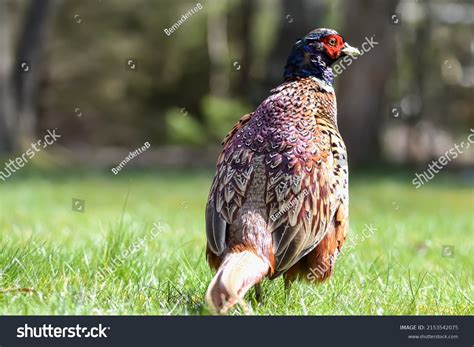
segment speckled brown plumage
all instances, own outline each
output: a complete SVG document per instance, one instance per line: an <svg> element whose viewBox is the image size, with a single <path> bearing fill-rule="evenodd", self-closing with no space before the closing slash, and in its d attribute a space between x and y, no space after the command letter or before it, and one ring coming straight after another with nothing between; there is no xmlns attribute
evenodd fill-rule
<svg viewBox="0 0 474 347"><path fill-rule="evenodd" d="M218 159L216 173L212 184L206 209L207 255L210 265L216 269L231 255L246 251L256 254L262 261L258 268L262 273L253 272L256 284L265 276L273 279L284 273L287 281L291 281L299 277L321 281L329 277L346 236L348 225L348 171L346 149L337 127L337 111L335 94L332 86L320 78L295 76L271 91L270 95L253 113L243 116L223 141L224 148ZM212 296L211 284L208 295ZM246 270L238 268L245 275Z"/></svg>
<svg viewBox="0 0 474 347"><path fill-rule="evenodd" d="M253 248L255 243L245 241L247 233L243 232L242 217L250 212L260 214L260 229L272 233L275 259L272 265L272 278L286 271L311 250L328 232L335 212L341 204L347 204L347 164L344 144L337 129L335 97L333 92L325 90L316 79L307 78L288 82L275 89L253 114L244 116L224 142L224 149L217 162L217 172L212 186L208 204L208 215L220 219L222 228L210 228L208 236L212 254L219 256L228 248L243 245ZM224 237L226 226L230 226L227 244L219 244L214 240ZM289 204L295 205L279 216L279 211L284 211ZM265 255L270 255L268 245ZM213 234L221 232L219 236Z"/></svg>

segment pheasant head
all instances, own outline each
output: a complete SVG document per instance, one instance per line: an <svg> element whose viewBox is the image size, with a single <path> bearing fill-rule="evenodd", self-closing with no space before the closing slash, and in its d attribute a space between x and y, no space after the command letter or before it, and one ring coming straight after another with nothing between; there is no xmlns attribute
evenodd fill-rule
<svg viewBox="0 0 474 347"><path fill-rule="evenodd" d="M296 41L288 58L284 73L285 80L301 77L306 77L313 76L319 78L331 86L333 81L333 75L331 65L340 58L344 56L356 56L360 55L359 50L346 43L343 37L334 30L330 29L320 28L310 32L304 37Z"/></svg>

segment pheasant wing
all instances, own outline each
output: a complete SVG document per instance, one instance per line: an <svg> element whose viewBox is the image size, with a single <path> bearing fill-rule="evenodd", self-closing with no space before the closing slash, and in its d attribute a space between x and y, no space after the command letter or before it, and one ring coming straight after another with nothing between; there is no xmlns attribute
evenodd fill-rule
<svg viewBox="0 0 474 347"><path fill-rule="evenodd" d="M252 159L253 153L251 150L241 147L230 146L230 141L234 136L251 118L251 114L246 114L240 120L227 135L223 142L224 148L218 159L216 167L216 172L211 187L206 209L206 230L209 249L216 255L219 256L224 252L226 246L225 242L228 225L232 223L238 208L242 206L253 170L250 164Z"/></svg>
<svg viewBox="0 0 474 347"><path fill-rule="evenodd" d="M275 155L268 155L267 161L269 176L267 183L267 191L266 202L269 207L269 229L273 234L275 257L275 272L272 277L275 277L284 272L315 247L325 234L331 217L330 190L328 163L331 159L331 155L327 139L317 130L313 137L319 141L312 144L313 149L301 156L292 155L296 148L292 147L286 152Z"/></svg>

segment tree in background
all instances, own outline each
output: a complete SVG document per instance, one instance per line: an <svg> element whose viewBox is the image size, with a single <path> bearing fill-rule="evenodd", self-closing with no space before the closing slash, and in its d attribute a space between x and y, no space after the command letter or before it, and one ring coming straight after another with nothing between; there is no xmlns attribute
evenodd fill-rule
<svg viewBox="0 0 474 347"><path fill-rule="evenodd" d="M390 22L397 6L398 0L373 1L369 0L352 0L344 3L345 10L344 33L347 40L351 42L358 40L363 41L365 37L371 38L373 36L378 45L369 52L358 58L355 64L344 71L340 77L338 88L338 120L347 148L350 162L354 164L360 164L374 161L380 158L380 147L379 136L383 123L389 113L388 102L388 82L392 74L395 58L395 31L397 27Z"/></svg>
<svg viewBox="0 0 474 347"><path fill-rule="evenodd" d="M9 153L13 148L13 130L14 116L13 89L11 85L12 62L13 58L11 53L12 51L11 34L11 26L10 17L8 13L8 7L6 1L1 0L0 3L0 153Z"/></svg>
<svg viewBox="0 0 474 347"><path fill-rule="evenodd" d="M37 113L38 95L43 64L43 53L47 38L52 26L55 10L60 0L30 1L21 27L16 51L10 39L13 35L13 30L9 5L6 0L0 0L0 52L2 56L0 60L0 152L8 152L17 147L28 146L35 136L35 131L37 120Z"/></svg>
<svg viewBox="0 0 474 347"><path fill-rule="evenodd" d="M282 73L289 51L297 39L316 27L330 27L339 31L348 41L362 44L366 37L373 37L378 44L348 67L336 80L340 127L346 141L351 165L396 157L385 152L388 147L407 153L397 162L415 164L427 159L425 148L441 148L436 132L427 132L426 124L450 134L457 129L461 134L472 119L473 56L471 5L466 1L423 2L412 0L237 0L201 1L203 9L188 17L171 36L164 33L197 3L186 0L134 1L109 2L92 0L87 2L50 0L40 1L23 0L15 1L0 0L0 152L7 152L45 128L61 128L62 142L50 152L64 150L71 157L90 158L90 153L119 151L150 140L156 149L161 146L206 153L215 149L225 134L242 115L254 109L282 79ZM390 119L390 107L397 103L403 110L403 117ZM134 58L139 66L132 71L125 62ZM401 25L394 25L392 15L401 15ZM397 137L386 136L386 132L399 128ZM22 61L28 61L29 72L21 70ZM83 117L77 117L74 110L79 110ZM102 153L100 162L110 155Z"/></svg>

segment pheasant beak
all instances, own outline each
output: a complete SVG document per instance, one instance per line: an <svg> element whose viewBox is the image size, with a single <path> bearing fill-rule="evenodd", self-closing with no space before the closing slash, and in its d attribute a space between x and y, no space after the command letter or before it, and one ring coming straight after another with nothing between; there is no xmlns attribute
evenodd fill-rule
<svg viewBox="0 0 474 347"><path fill-rule="evenodd" d="M345 55L349 55L347 56L355 57L361 55L360 51L356 48L351 46L347 43L345 43L342 50L340 51Z"/></svg>

